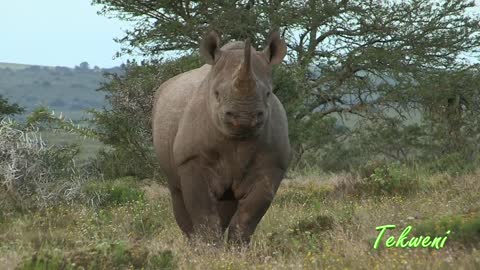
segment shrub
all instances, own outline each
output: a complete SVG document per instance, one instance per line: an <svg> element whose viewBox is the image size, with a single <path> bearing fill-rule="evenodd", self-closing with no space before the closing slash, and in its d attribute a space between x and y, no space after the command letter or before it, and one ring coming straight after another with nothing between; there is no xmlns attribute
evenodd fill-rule
<svg viewBox="0 0 480 270"><path fill-rule="evenodd" d="M78 152L78 147L74 145L60 146L47 146L37 131L24 130L17 124L10 120L1 120L0 125L0 205L4 208L20 208L43 207L63 201L69 201L79 196L80 186L87 178L75 164L74 158Z"/></svg>
<svg viewBox="0 0 480 270"><path fill-rule="evenodd" d="M123 74L108 74L108 83L103 84L100 90L106 93L106 98L110 106L98 111L91 111L94 117L92 121L96 128L96 136L101 141L115 150L109 152L105 151L100 155L98 164L101 171L105 171L106 177L136 176L140 178L155 178L159 173L156 159L154 155L152 144L151 117L155 92L161 83L180 73L200 66L201 64L197 55L192 55L173 60L138 64L134 62L127 63Z"/></svg>
<svg viewBox="0 0 480 270"><path fill-rule="evenodd" d="M0 97L0 120L5 116L18 114L23 112L25 110L22 108L17 104L10 104L7 99L5 99L1 94Z"/></svg>
<svg viewBox="0 0 480 270"><path fill-rule="evenodd" d="M355 189L358 194L365 193L372 195L405 195L416 191L420 189L420 183L413 171L404 165L390 164L388 165L380 165L374 169L372 174L362 179L362 181L357 182Z"/></svg>
<svg viewBox="0 0 480 270"><path fill-rule="evenodd" d="M426 164L427 169L433 172L448 173L453 175L457 175L474 171L475 168L478 167L478 161L470 161L466 159L464 154L459 152L447 154Z"/></svg>

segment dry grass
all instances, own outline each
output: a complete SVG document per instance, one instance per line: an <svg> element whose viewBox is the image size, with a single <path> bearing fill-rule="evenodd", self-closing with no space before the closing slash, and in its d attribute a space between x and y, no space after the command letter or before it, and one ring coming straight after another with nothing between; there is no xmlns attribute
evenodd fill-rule
<svg viewBox="0 0 480 270"><path fill-rule="evenodd" d="M181 234L173 219L168 195L162 187L149 182L141 187L147 195L141 200L120 204L110 204L97 208L81 204L46 209L40 212L5 215L0 221L0 263L3 269L23 268L30 269L147 269L382 269L480 269L480 254L478 242L466 243L457 241L453 235L444 248L439 250L419 248L412 249L390 248L373 249L373 242L378 234L374 227L392 223L402 229L408 225L414 226L454 215L468 215L480 219L480 172L458 177L438 175L422 179L429 184L429 188L407 196L353 196L350 187L356 180L347 175L314 176L303 176L301 180L290 180L285 182L280 189L273 205L258 227L250 247L241 249L227 246L215 247L199 243L188 243ZM480 236L480 228L472 238L472 242ZM395 230L394 235L400 235L400 230Z"/></svg>

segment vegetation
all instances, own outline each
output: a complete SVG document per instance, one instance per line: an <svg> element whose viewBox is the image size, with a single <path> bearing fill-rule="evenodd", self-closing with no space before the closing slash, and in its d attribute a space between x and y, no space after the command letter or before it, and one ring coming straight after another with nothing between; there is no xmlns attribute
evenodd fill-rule
<svg viewBox="0 0 480 270"><path fill-rule="evenodd" d="M23 112L23 108L22 108L16 104L9 104L8 100L4 98L0 95L0 119L1 119L6 116L17 114Z"/></svg>
<svg viewBox="0 0 480 270"><path fill-rule="evenodd" d="M79 66L75 68L61 67L48 67L6 64L0 63L0 95L3 95L23 108L28 112L32 111L40 105L49 107L58 112L62 112L69 118L78 120L86 116L85 109L100 108L106 105L104 99L104 95L96 91L100 82L104 81L103 72L120 72L120 68L104 69L86 69ZM3 103L0 97L0 112Z"/></svg>
<svg viewBox="0 0 480 270"><path fill-rule="evenodd" d="M380 159L387 162L422 163L452 155L468 163L476 162L479 151L478 139L480 135L478 127L480 73L478 67L480 37L479 16L475 14L473 1L427 1L422 0L400 1L236 1L228 2L178 1L174 3L163 1L150 2L95 0L91 2L102 7L101 14L135 22L133 29L127 30L124 37L118 40L123 46L122 54L137 53L160 61L151 64L162 66L165 62L162 57L171 51L195 59L199 39L210 28L222 33L224 40L251 38L256 48L261 48L268 31L273 28L280 28L289 48L289 57L285 64L275 70L275 93L285 105L289 119L291 139L295 150L294 166L298 168L313 165L332 172L355 171L370 161ZM180 60L175 60L178 70L191 68L201 64ZM154 91L146 85L139 96ZM132 92L124 97L133 98ZM145 67L146 74L151 67Z"/></svg>
<svg viewBox="0 0 480 270"><path fill-rule="evenodd" d="M111 146L114 150L101 152L98 159L106 178L113 178L128 175L142 178L149 177L155 177L159 175L157 161L153 152L151 124L151 115L155 90L161 83L178 74L199 66L201 61L196 57L185 57L172 61L165 61L139 64L133 61L125 66L125 74L119 75L114 73L108 75L108 83L103 84L100 90L106 93L106 98L111 107L107 109L91 111L93 118L92 122L96 129L96 136L102 143Z"/></svg>
<svg viewBox="0 0 480 270"><path fill-rule="evenodd" d="M460 0L358 1L209 1L132 1L94 0L102 9L101 14L135 22L119 41L124 47L118 54L141 53L148 59L141 63L129 62L120 69L91 68L85 61L74 68L30 66L0 63L0 244L0 265L7 269L239 269L257 268L280 269L351 269L416 268L438 269L453 268L480 269L479 251L480 229L480 123L480 69L480 15L474 13L473 2ZM274 70L274 91L285 106L289 120L290 137L294 150L293 164L272 205L260 224L249 249L226 245L213 246L184 239L174 221L169 196L152 150L151 119L152 101L156 88L167 79L204 64L196 52L200 38L210 27L221 32L224 40L251 38L256 48L261 48L268 30L279 27L289 47L288 60ZM411 237L449 235L444 248L387 248L383 241L377 250L372 247L379 232L374 228L388 224L396 224L396 229L387 231L385 237L398 236L405 227L412 225ZM86 109L90 110L87 122L78 121ZM177 57L166 58L173 51Z"/></svg>
<svg viewBox="0 0 480 270"><path fill-rule="evenodd" d="M1 120L0 125L0 186L0 211L22 210L45 207L71 201L81 195L81 187L84 182L88 181L90 172L88 167L77 167L74 158L78 153L78 148L75 144L63 145L47 145L36 130L29 130L10 120Z"/></svg>
<svg viewBox="0 0 480 270"><path fill-rule="evenodd" d="M467 175L455 177L444 174L419 177L420 185L406 193L394 191L389 194L380 193L374 197L368 196L373 191L368 187L358 193L359 186L355 185L360 179L351 175L322 175L321 180L311 174L299 175L293 180L288 180L282 185L272 206L260 224L249 249L240 249L227 246L215 247L200 243L190 243L183 237L173 218L168 192L164 187L145 181L131 181L135 179L119 179L112 183L108 181L95 183L87 187L87 194L93 191L106 195L109 199L100 204L87 202L45 208L40 211L11 214L3 217L0 222L0 263L8 268L29 269L196 269L255 269L259 268L276 269L343 269L347 268L370 269L396 268L429 269L444 269L461 267L465 269L476 269L480 266L479 251L480 186L477 181L480 176L478 171ZM386 238L391 235L398 236L407 225L414 226L410 237L422 235L443 236L448 229L452 231L443 249L419 248L385 248L373 249L373 244L378 234L375 227L387 224L395 224L397 229L387 232ZM406 174L414 173L404 169Z"/></svg>

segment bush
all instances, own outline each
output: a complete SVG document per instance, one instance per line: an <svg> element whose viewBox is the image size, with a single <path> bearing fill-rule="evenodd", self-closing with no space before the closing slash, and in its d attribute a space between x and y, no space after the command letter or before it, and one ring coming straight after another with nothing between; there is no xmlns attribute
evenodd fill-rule
<svg viewBox="0 0 480 270"><path fill-rule="evenodd" d="M22 108L17 104L10 104L7 99L5 99L1 94L0 97L0 120L5 116L13 115L21 113L25 110Z"/></svg>
<svg viewBox="0 0 480 270"><path fill-rule="evenodd" d="M381 165L373 169L373 173L359 181L356 185L355 190L360 194L364 193L374 195L405 195L420 190L420 183L413 171L404 165L390 164L388 165ZM364 172L368 172L368 169Z"/></svg>
<svg viewBox="0 0 480 270"><path fill-rule="evenodd" d="M45 207L63 201L68 201L76 198L79 194L81 184L88 178L75 164L74 158L78 152L78 147L74 145L60 146L47 146L37 131L24 130L14 122L10 120L1 120L0 125L0 205L4 208L18 208Z"/></svg>
<svg viewBox="0 0 480 270"><path fill-rule="evenodd" d="M457 175L471 172L475 170L478 166L478 161L470 161L466 159L464 153L457 152L455 153L447 154L433 161L426 163L427 169L434 173L438 172L443 173L448 173L453 175Z"/></svg>
<svg viewBox="0 0 480 270"><path fill-rule="evenodd" d="M105 176L113 178L132 175L141 178L154 178L159 174L158 163L153 151L152 142L151 117L155 92L161 83L178 74L200 66L199 56L193 55L169 61L145 63L140 64L130 62L126 66L123 75L113 74L107 75L109 82L104 84L100 90L106 93L106 98L110 106L100 111L91 111L94 117L93 122L96 128L96 135L100 141L114 149L113 151L104 151L99 157L98 165L100 170L105 172Z"/></svg>

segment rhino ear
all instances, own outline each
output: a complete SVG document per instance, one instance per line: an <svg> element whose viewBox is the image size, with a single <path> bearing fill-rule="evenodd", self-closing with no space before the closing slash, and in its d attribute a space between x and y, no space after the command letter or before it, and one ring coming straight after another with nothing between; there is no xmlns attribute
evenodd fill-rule
<svg viewBox="0 0 480 270"><path fill-rule="evenodd" d="M216 31L212 30L204 37L200 44L200 53L205 60L207 64L213 65L218 59L218 58L220 54L220 37L219 35Z"/></svg>
<svg viewBox="0 0 480 270"><path fill-rule="evenodd" d="M263 52L266 56L268 60L271 64L277 64L281 63L286 54L287 50L286 44L285 43L280 37L280 35L278 31L271 31L267 40L266 46Z"/></svg>

